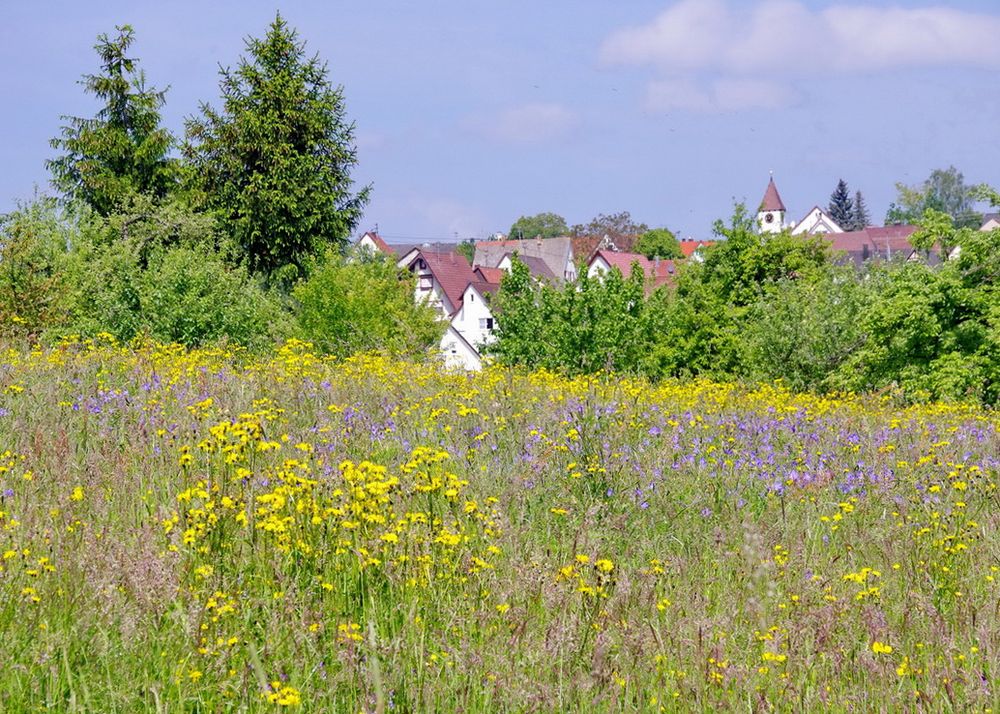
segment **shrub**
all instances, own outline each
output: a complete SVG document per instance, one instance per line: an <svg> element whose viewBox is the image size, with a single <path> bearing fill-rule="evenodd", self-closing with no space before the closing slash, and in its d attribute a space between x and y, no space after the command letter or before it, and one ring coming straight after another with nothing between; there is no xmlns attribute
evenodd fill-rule
<svg viewBox="0 0 1000 714"><path fill-rule="evenodd" d="M299 284L293 292L299 326L304 337L328 353L346 355L354 352L374 350L419 357L440 340L445 328L432 308L414 302L414 284L407 274L402 276L392 261L381 255L357 255L347 259L331 252L316 268L309 279Z"/></svg>

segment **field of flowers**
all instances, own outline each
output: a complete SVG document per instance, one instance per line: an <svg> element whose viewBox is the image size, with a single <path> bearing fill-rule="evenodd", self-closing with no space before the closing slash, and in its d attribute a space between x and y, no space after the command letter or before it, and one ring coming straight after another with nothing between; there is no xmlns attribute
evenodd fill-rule
<svg viewBox="0 0 1000 714"><path fill-rule="evenodd" d="M988 710L996 707L1000 645L1000 492L1000 416L946 405L898 407L890 396L832 399L709 383L660 384L493 369L467 376L365 356L339 361L318 359L303 343L290 343L269 359L148 344L124 347L101 341L67 343L48 349L10 348L0 360L0 711L433 711Z"/></svg>

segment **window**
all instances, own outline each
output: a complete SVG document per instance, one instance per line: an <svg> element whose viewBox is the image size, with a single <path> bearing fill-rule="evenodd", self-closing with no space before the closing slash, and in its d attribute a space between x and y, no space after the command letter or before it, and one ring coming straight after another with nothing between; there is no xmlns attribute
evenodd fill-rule
<svg viewBox="0 0 1000 714"><path fill-rule="evenodd" d="M418 285L419 289L423 291L427 291L431 290L432 286L432 278L429 276L420 276L418 281Z"/></svg>
<svg viewBox="0 0 1000 714"><path fill-rule="evenodd" d="M487 318L479 318L479 325L480 329L487 330L493 330L494 326L494 318L491 317Z"/></svg>

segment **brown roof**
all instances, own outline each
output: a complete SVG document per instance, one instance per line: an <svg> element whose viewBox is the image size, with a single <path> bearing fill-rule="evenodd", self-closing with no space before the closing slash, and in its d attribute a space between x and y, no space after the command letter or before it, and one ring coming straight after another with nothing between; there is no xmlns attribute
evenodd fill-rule
<svg viewBox="0 0 1000 714"><path fill-rule="evenodd" d="M476 282L477 278L466 258L455 250L440 252L420 248L416 254L425 261L432 274L442 288L454 310L460 308L466 287L472 282Z"/></svg>
<svg viewBox="0 0 1000 714"><path fill-rule="evenodd" d="M574 236L571 240L573 253L577 261L583 261L584 264L588 264L594 253L601 247L603 240L603 236Z"/></svg>
<svg viewBox="0 0 1000 714"><path fill-rule="evenodd" d="M552 271L543 259L534 256L526 255L516 255L517 259L524 263L532 276L551 280L555 279L556 275Z"/></svg>
<svg viewBox="0 0 1000 714"><path fill-rule="evenodd" d="M475 281L470 284L485 297L487 297L495 293L499 290L499 284L485 281Z"/></svg>
<svg viewBox="0 0 1000 714"><path fill-rule="evenodd" d="M837 234L823 234L823 238L829 241L833 250L845 252L852 261L859 265L870 259L887 260L897 258L908 258L914 250L909 238L919 227L911 225L895 225L880 227L868 227L862 230L845 232Z"/></svg>
<svg viewBox="0 0 1000 714"><path fill-rule="evenodd" d="M771 177L761 203L760 211L784 211L786 210L778 192L772 177Z"/></svg>

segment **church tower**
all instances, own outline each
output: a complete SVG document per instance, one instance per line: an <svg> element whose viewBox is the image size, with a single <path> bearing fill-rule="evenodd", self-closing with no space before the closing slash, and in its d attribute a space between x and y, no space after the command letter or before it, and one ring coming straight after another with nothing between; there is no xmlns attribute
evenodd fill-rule
<svg viewBox="0 0 1000 714"><path fill-rule="evenodd" d="M786 209L781 199L771 175L771 177L758 211L757 218L760 233L777 233L784 229Z"/></svg>

